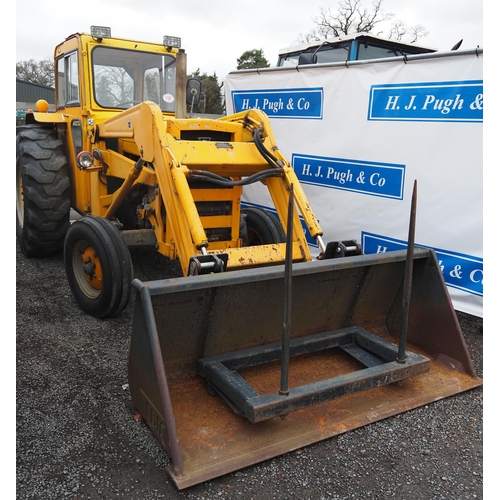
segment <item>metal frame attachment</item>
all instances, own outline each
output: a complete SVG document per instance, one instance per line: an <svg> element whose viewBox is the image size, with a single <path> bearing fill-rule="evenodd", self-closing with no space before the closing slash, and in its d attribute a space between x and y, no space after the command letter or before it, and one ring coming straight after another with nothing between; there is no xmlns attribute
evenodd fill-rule
<svg viewBox="0 0 500 500"><path fill-rule="evenodd" d="M258 422L350 394L401 381L408 377L418 375L429 371L430 363L429 358L406 351L405 364L397 363L398 346L366 331L358 327L351 327L319 334L291 340L290 345L290 356L308 354L338 347L364 365L362 369L298 387L291 388L285 393L281 391L271 394L260 394L239 374L238 370L279 360L281 355L281 342L226 354L200 359L198 363L198 373L208 381L236 413L244 415L252 422Z"/></svg>

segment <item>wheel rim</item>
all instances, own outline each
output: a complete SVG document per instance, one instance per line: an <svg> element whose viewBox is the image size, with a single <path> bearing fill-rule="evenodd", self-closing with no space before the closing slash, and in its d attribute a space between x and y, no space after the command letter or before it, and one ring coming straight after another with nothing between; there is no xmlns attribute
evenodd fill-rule
<svg viewBox="0 0 500 500"><path fill-rule="evenodd" d="M94 248L84 240L79 240L75 245L73 249L72 260L72 265L75 279L81 291L89 298L94 299L100 295L102 287L102 270L100 261Z"/></svg>
<svg viewBox="0 0 500 500"><path fill-rule="evenodd" d="M261 245L263 244L263 240L260 234L253 228L249 228L247 229L248 237L248 246L254 246Z"/></svg>
<svg viewBox="0 0 500 500"><path fill-rule="evenodd" d="M16 159L16 211L19 225L22 229L24 222L24 204L23 185L20 166L19 159Z"/></svg>

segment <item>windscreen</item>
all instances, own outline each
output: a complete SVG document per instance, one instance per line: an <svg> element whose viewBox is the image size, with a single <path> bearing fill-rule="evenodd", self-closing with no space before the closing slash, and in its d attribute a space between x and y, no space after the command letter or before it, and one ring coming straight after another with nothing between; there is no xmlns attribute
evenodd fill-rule
<svg viewBox="0 0 500 500"><path fill-rule="evenodd" d="M162 111L175 112L176 66L176 58L170 55L98 46L94 48L92 54L92 59L94 94L95 101L99 106L107 108L127 108L144 101L152 101L159 105Z"/></svg>
<svg viewBox="0 0 500 500"><path fill-rule="evenodd" d="M279 57L278 66L290 67L296 66L299 62L300 54L305 53L315 53L317 58L317 63L327 63L342 62L348 60L349 56L349 52L350 42L349 43L345 43L333 45L328 45L319 48L315 47L302 51L293 52Z"/></svg>

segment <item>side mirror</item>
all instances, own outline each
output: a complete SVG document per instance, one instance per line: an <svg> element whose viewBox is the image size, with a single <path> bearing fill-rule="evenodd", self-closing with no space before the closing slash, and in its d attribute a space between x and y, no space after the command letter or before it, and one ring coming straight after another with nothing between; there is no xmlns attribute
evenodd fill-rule
<svg viewBox="0 0 500 500"><path fill-rule="evenodd" d="M186 98L187 103L191 108L191 114L193 111L194 106L198 104L200 100L201 92L201 81L196 78L191 78L187 81Z"/></svg>
<svg viewBox="0 0 500 500"><path fill-rule="evenodd" d="M316 64L317 62L317 57L316 53L302 53L304 54L300 54L298 64L301 65L312 64Z"/></svg>

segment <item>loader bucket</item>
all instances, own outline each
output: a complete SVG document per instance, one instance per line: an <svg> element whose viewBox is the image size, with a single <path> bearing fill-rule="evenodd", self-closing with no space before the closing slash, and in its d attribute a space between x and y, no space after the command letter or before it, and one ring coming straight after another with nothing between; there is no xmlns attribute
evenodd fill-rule
<svg viewBox="0 0 500 500"><path fill-rule="evenodd" d="M430 249L414 248L411 281L411 303L405 316L404 308L406 251L399 251L293 264L289 278L291 282L289 344L283 342L284 298L287 291L285 265L147 282L133 281L136 296L129 362L129 382L133 403L171 458L168 473L178 488L182 489L365 425L481 385L483 381L476 376L462 333L434 252ZM398 355L403 329L406 337L403 359ZM289 353L288 361L281 358L285 348ZM283 390L283 374L288 382Z"/></svg>

